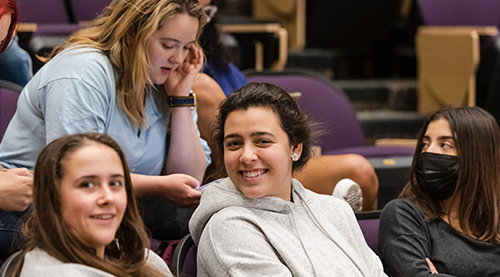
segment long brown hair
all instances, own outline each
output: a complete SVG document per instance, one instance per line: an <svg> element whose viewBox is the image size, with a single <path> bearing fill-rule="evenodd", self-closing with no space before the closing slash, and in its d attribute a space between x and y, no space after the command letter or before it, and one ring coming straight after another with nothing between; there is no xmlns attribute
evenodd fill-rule
<svg viewBox="0 0 500 277"><path fill-rule="evenodd" d="M18 19L18 10L16 4L14 0L0 0L0 18L1 18L5 15L10 14L11 16L11 23L10 23L6 38L4 39L2 43L0 43L0 53L4 52L8 46L14 34L17 25Z"/></svg>
<svg viewBox="0 0 500 277"><path fill-rule="evenodd" d="M206 22L206 15L197 0L113 0L98 18L92 22L88 28L76 32L69 37L65 44L54 49L48 59L52 58L65 49L72 47L90 47L102 51L109 59L118 75L116 82L116 92L117 102L130 119L134 126L139 127L145 124L144 119L141 115L145 115L144 106L145 96L152 83L148 75L148 68L150 63L147 50L148 41L155 31L161 28L165 19L178 14L187 14L198 19L199 23L195 43L198 47L198 39Z"/></svg>
<svg viewBox="0 0 500 277"><path fill-rule="evenodd" d="M65 136L53 141L42 150L36 162L33 189L33 198L34 210L23 227L23 233L26 238L26 243L23 249L22 256L37 247L45 251L50 255L64 263L74 263L86 265L107 272L116 276L163 276L155 269L146 264L145 249L149 247L149 240L139 213L133 191L130 175L124 154L117 143L109 135L94 133L85 133ZM96 255L95 250L83 243L67 225L62 217L61 206L60 184L63 177L66 158L71 154L90 143L99 143L114 149L121 159L125 180L125 187L127 195L127 206L121 223L116 233L115 240L105 247L106 260L100 258ZM19 276L21 271L24 258L20 260L17 265L14 276Z"/></svg>
<svg viewBox="0 0 500 277"><path fill-rule="evenodd" d="M500 244L500 129L494 118L487 112L477 107L446 107L437 111L426 120L418 136L418 143L412 163L409 182L405 187L400 195L401 198L407 198L418 204L425 214L428 220L436 219L450 212L445 210L441 201L436 200L423 191L416 178L415 168L423 148L423 138L430 123L443 118L448 121L456 145L459 173L456 191L460 191L458 200L460 204L458 214L460 227L464 233L483 241ZM458 197L456 192L453 197Z"/></svg>

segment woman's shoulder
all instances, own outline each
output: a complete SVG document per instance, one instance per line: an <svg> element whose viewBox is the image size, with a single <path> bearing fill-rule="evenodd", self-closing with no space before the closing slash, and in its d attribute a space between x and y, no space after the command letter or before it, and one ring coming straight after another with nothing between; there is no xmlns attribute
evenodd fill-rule
<svg viewBox="0 0 500 277"><path fill-rule="evenodd" d="M62 262L48 254L47 252L37 247L37 248L34 249L26 253L25 258L25 265L50 264L51 265L63 264L63 262Z"/></svg>
<svg viewBox="0 0 500 277"><path fill-rule="evenodd" d="M419 205L412 201L408 199L403 198L399 198L390 201L383 207L382 212L386 214L390 213L394 213L398 214L401 213L422 214L423 216L423 213Z"/></svg>
<svg viewBox="0 0 500 277"><path fill-rule="evenodd" d="M380 217L380 228L383 229L388 228L392 228L395 226L401 227L402 226L421 226L418 228L427 228L428 222L425 215L419 206L419 205L408 199L395 199L386 204L383 208Z"/></svg>
<svg viewBox="0 0 500 277"><path fill-rule="evenodd" d="M72 276L81 277L112 277L113 275L95 268L80 264L72 263L64 263L54 257L51 256L42 249L36 248L26 254L20 276L23 277L33 276L46 277Z"/></svg>
<svg viewBox="0 0 500 277"><path fill-rule="evenodd" d="M83 46L76 46L65 49L59 53L48 62L48 64L53 63L59 64L74 63L78 65L93 64L104 64L106 65L111 64L109 58L101 51L95 48Z"/></svg>
<svg viewBox="0 0 500 277"><path fill-rule="evenodd" d="M72 47L64 50L58 54L43 66L39 71L41 75L42 83L50 82L59 79L69 78L72 79L82 79L88 82L100 82L114 80L115 75L113 67L108 57L100 50L93 48L81 46L83 47Z"/></svg>
<svg viewBox="0 0 500 277"><path fill-rule="evenodd" d="M172 274L166 263L163 259L150 249L145 249L145 254L147 258L147 263L149 264L162 273L166 276L172 276Z"/></svg>
<svg viewBox="0 0 500 277"><path fill-rule="evenodd" d="M72 47L64 50L49 61L38 71L28 84L25 90L34 95L40 95L40 93L55 92L53 91L66 93L72 90L82 93L93 90L97 91L103 94L106 98L111 99L114 95L116 84L116 76L114 68L108 58L100 51L96 49L88 47Z"/></svg>

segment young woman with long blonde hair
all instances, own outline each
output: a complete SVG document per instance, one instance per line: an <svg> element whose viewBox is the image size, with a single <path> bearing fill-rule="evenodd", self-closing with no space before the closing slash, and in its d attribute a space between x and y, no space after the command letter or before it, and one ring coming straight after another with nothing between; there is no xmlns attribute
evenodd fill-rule
<svg viewBox="0 0 500 277"><path fill-rule="evenodd" d="M178 218L169 219L170 213L175 207L162 208L172 202L177 207L194 208L199 202L200 192L195 189L203 178L205 169L210 160L210 150L206 142L200 138L196 123L195 96L190 93L195 79L203 65L203 55L197 40L206 21L206 15L197 0L114 0L88 28L79 31L70 36L64 45L55 49L46 63L26 86L19 99L18 109L9 126L0 146L2 165L7 168L26 167L33 170L36 158L45 145L66 134L93 132L106 133L116 140L124 152L129 163L134 187L140 196L156 196L144 200L145 214L154 215L150 222L164 225L153 230L160 233L173 232L164 238L174 238L187 234L187 226L169 228L170 224L183 220Z"/></svg>

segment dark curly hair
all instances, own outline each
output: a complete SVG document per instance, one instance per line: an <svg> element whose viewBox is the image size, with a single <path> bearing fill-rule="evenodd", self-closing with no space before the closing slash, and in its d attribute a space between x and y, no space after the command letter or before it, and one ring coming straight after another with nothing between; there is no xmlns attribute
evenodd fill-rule
<svg viewBox="0 0 500 277"><path fill-rule="evenodd" d="M294 99L283 89L275 85L267 83L257 83L253 82L246 85L228 96L220 105L213 137L218 146L222 150L224 145L224 126L229 114L235 111L242 110L247 110L251 107L260 107L269 108L278 116L281 127L288 137L291 144L303 144L303 148L301 156L299 160L293 163L292 170L295 172L301 170L313 155L311 147L316 136L316 125L310 121L308 116L300 111L298 106ZM228 176L223 166L218 166L219 172L219 177ZM219 162L224 161L224 152L219 150L220 156Z"/></svg>

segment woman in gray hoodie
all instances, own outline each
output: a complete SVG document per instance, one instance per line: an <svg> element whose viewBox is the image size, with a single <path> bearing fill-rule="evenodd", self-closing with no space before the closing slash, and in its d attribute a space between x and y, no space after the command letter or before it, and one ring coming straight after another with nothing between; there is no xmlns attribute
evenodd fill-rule
<svg viewBox="0 0 500 277"><path fill-rule="evenodd" d="M221 105L217 123L215 138L220 148L225 171L229 177L216 184L203 188L201 201L190 222L190 231L198 249L198 276L385 276L379 258L367 245L350 206L342 200L326 195L320 195L307 190L296 180L292 178L292 173L304 167L311 156L312 128L307 116L301 113L295 101L281 88L267 83L250 83L229 96Z"/></svg>

